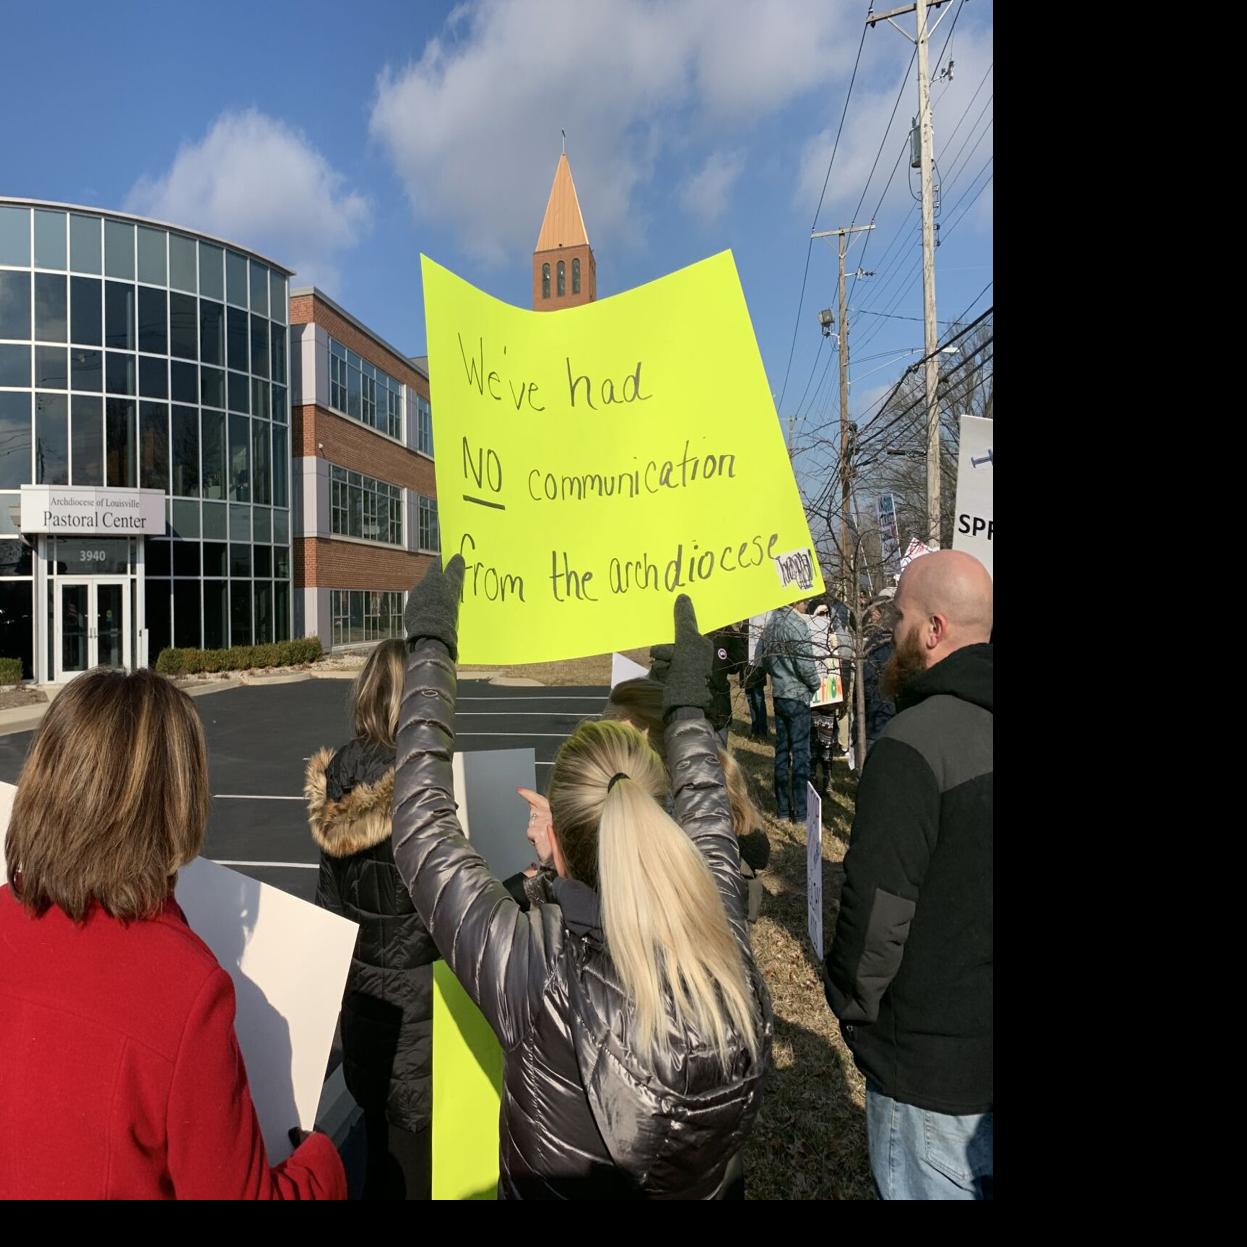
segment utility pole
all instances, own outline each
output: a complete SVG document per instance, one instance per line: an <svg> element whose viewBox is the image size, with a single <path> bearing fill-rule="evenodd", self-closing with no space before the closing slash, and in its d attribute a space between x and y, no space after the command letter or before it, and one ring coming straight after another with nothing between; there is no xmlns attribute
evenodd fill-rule
<svg viewBox="0 0 1247 1247"><path fill-rule="evenodd" d="M841 562L843 586L841 599L850 609L849 528L851 497L850 442L850 430L848 396L848 335L845 278L845 259L849 235L874 230L874 224L816 232L811 235L815 239L836 236L838 241L839 384L840 406L840 466L842 490L841 521Z"/></svg>
<svg viewBox="0 0 1247 1247"><path fill-rule="evenodd" d="M934 233L933 146L928 61L928 42L932 30L928 30L928 10L938 8L949 0L918 0L911 4L867 17L867 25L873 28L880 21L886 21L917 46L921 194L925 361L925 386L928 426L927 449L928 545L940 548L941 462L940 426L937 393L939 379L934 260ZM914 11L916 18L916 39L891 19Z"/></svg>

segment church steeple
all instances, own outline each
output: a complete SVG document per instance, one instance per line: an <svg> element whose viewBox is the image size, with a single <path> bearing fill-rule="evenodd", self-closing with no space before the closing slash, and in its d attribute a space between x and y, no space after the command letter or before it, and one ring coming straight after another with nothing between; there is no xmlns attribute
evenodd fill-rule
<svg viewBox="0 0 1247 1247"><path fill-rule="evenodd" d="M568 159L564 150L559 159L533 257L533 310L553 310L580 305L596 299L596 266L593 252L590 245Z"/></svg>

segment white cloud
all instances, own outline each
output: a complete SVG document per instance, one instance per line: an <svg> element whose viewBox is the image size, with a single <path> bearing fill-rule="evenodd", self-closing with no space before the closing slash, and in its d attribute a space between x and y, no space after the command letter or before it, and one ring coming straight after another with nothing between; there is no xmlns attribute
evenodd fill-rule
<svg viewBox="0 0 1247 1247"><path fill-rule="evenodd" d="M708 225L718 220L727 208L729 196L744 167L744 155L739 152L723 153L715 152L710 155L700 170L683 184L680 194L681 205L685 211Z"/></svg>
<svg viewBox="0 0 1247 1247"><path fill-rule="evenodd" d="M450 224L468 249L486 261L503 262L534 243L558 153L560 128L568 131L569 153L591 240L637 241L644 233L636 199L664 155L695 163L691 149L739 144L741 132L833 77L847 75L857 45L860 13L846 5L808 4L801 0L675 0L659 5L640 0L485 0L477 6L456 8L443 35L428 42L419 60L380 74L370 128L394 164L418 218ZM700 191L684 186L693 201L713 210L716 181L726 194L730 163L702 169Z"/></svg>
<svg viewBox="0 0 1247 1247"><path fill-rule="evenodd" d="M165 174L140 178L125 200L127 210L223 237L254 249L296 270L300 281L336 288L338 256L357 242L371 215L367 198L345 187L343 178L302 134L279 120L254 110L221 114L201 141L184 143Z"/></svg>

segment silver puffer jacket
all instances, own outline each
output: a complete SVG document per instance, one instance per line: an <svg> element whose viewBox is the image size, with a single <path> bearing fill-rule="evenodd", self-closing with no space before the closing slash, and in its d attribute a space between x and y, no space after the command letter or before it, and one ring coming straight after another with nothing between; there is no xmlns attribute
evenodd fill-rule
<svg viewBox="0 0 1247 1247"><path fill-rule="evenodd" d="M714 732L700 711L682 711L665 734L678 822L698 845L714 875L755 992L762 1024L761 1059L753 1063L742 1042L735 1046L727 1075L704 1038L678 1026L669 1011L673 1057L652 1070L630 1044L630 1010L605 947L596 892L575 880L557 879L547 902L523 912L459 831L452 782L456 673L445 646L435 640L420 640L409 658L397 746L393 839L395 859L418 912L455 974L491 1024L505 1053L501 1119L499 1198L714 1198L723 1185L726 1168L747 1137L758 1110L774 1030L770 1002L753 958L739 884L739 857Z"/></svg>

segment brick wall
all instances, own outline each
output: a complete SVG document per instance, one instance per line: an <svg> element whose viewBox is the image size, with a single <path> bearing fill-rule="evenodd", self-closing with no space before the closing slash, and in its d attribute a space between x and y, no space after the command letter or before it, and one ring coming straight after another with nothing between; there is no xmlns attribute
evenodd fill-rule
<svg viewBox="0 0 1247 1247"><path fill-rule="evenodd" d="M294 582L300 588L313 586L322 588L408 591L423 575L435 556L376 547L354 542L323 538L297 538L293 543Z"/></svg>
<svg viewBox="0 0 1247 1247"><path fill-rule="evenodd" d="M362 472L389 483L417 491L427 497L436 497L434 465L432 461L373 431L369 427L318 407L306 405L293 407L291 413L292 453L295 458L318 456L341 467Z"/></svg>
<svg viewBox="0 0 1247 1247"><path fill-rule="evenodd" d="M312 295L306 294L290 298L290 325L315 323L321 326L334 338L372 364L412 387L425 398L429 398L429 381L405 359L386 348Z"/></svg>
<svg viewBox="0 0 1247 1247"><path fill-rule="evenodd" d="M533 263L533 310L553 310L586 304L596 299L596 263L590 246L583 244L535 253ZM572 261L575 257L581 259L581 290L579 294L572 294ZM557 293L557 264L560 259L566 264L565 294L561 299ZM542 266L549 262L551 272L550 297L546 299L542 297Z"/></svg>

